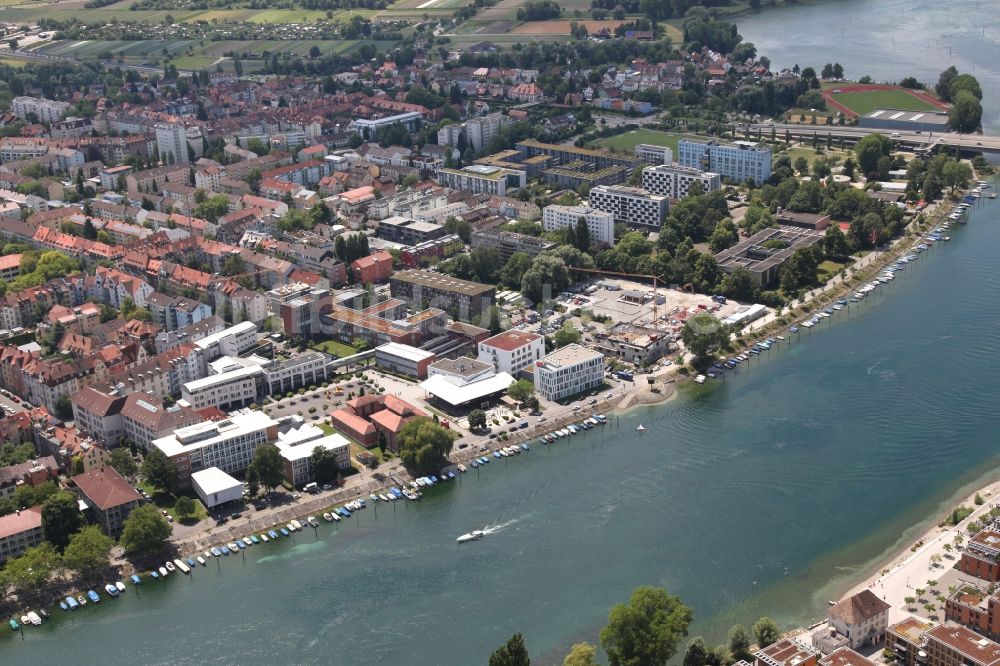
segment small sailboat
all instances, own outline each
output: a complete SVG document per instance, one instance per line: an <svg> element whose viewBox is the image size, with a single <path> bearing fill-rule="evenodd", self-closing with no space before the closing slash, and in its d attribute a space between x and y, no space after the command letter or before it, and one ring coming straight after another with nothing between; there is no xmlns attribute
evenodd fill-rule
<svg viewBox="0 0 1000 666"><path fill-rule="evenodd" d="M641 424L640 424L636 427L636 431L641 433L645 431L647 429Z"/></svg>

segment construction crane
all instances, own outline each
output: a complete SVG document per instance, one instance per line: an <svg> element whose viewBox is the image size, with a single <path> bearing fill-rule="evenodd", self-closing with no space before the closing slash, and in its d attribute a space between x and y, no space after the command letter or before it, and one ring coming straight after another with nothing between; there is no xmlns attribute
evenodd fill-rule
<svg viewBox="0 0 1000 666"><path fill-rule="evenodd" d="M658 295L657 286L659 279L657 275L651 275L611 271L599 269L572 267L568 267L570 271L577 271L602 275L606 275L630 278L642 278L651 279L653 283L653 303L651 328L655 328L658 324Z"/></svg>

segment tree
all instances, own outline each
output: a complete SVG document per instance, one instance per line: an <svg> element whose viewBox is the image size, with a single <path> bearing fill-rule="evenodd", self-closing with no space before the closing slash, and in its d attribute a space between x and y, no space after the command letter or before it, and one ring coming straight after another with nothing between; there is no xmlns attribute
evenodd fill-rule
<svg viewBox="0 0 1000 666"><path fill-rule="evenodd" d="M530 666L530 659L521 634L516 633L503 645L497 649L490 655L489 662L489 666Z"/></svg>
<svg viewBox="0 0 1000 666"><path fill-rule="evenodd" d="M68 421L73 419L73 415L72 404L67 394L59 397L55 404L55 416L61 420Z"/></svg>
<svg viewBox="0 0 1000 666"><path fill-rule="evenodd" d="M751 661L750 647L751 643L751 638L749 632L741 625L737 624L732 627L728 634L728 648L733 660L742 660Z"/></svg>
<svg viewBox="0 0 1000 666"><path fill-rule="evenodd" d="M114 545L114 540L105 534L95 525L88 525L75 534L70 541L63 554L63 561L66 567L75 571L85 578L92 578L109 566L111 549Z"/></svg>
<svg viewBox="0 0 1000 666"><path fill-rule="evenodd" d="M977 131L981 123L983 111L981 102L971 93L965 90L961 90L954 96L951 108L948 113L948 123L951 128L959 132L969 133Z"/></svg>
<svg viewBox="0 0 1000 666"><path fill-rule="evenodd" d="M190 497L182 495L176 500L174 507L174 512L177 516L178 519L185 518L194 515L196 511L196 507L194 501Z"/></svg>
<svg viewBox="0 0 1000 666"><path fill-rule="evenodd" d="M958 75L958 71L955 66L951 66L940 74L938 82L935 86L935 90L939 97L946 101L950 101L951 89L951 85L953 81Z"/></svg>
<svg viewBox="0 0 1000 666"><path fill-rule="evenodd" d="M401 461L410 471L419 475L426 474L432 471L437 465L441 458L447 455L451 450L456 434L450 430L441 427L430 418L421 417L412 419L401 429L397 439Z"/></svg>
<svg viewBox="0 0 1000 666"><path fill-rule="evenodd" d="M963 92L969 92L978 100L982 100L982 90L978 81L974 76L967 74L960 74L951 81L949 88L951 101L954 102L957 98L958 93Z"/></svg>
<svg viewBox="0 0 1000 666"><path fill-rule="evenodd" d="M774 643L781 638L781 628L770 618L765 616L760 618L755 624L753 630L756 641L760 648L764 648Z"/></svg>
<svg viewBox="0 0 1000 666"><path fill-rule="evenodd" d="M517 402L522 403L526 401L534 392L534 385L530 381L523 379L519 379L512 384L507 390L508 395Z"/></svg>
<svg viewBox="0 0 1000 666"><path fill-rule="evenodd" d="M338 479L340 472L337 456L335 452L322 446L317 446L313 450L310 456L310 466L315 482L319 484L335 483Z"/></svg>
<svg viewBox="0 0 1000 666"><path fill-rule="evenodd" d="M56 548L50 543L43 542L39 545L26 550L21 556L7 560L3 570L0 574L0 588L7 584L12 585L20 591L31 592L44 585L58 572L62 569L62 557Z"/></svg>
<svg viewBox="0 0 1000 666"><path fill-rule="evenodd" d="M500 272L500 281L506 286L513 289L518 289L521 287L523 275L532 266L532 258L527 253L521 252L514 252Z"/></svg>
<svg viewBox="0 0 1000 666"><path fill-rule="evenodd" d="M692 639L688 644L686 652L683 661L683 666L706 666L708 653L704 640L700 635Z"/></svg>
<svg viewBox="0 0 1000 666"><path fill-rule="evenodd" d="M830 257L842 257L847 256L850 252L849 245L845 236L837 224L831 224L827 229L823 241L823 248L826 255Z"/></svg>
<svg viewBox="0 0 1000 666"><path fill-rule="evenodd" d="M944 164L942 171L942 179L945 186L949 187L952 193L958 188L963 188L967 186L974 175L970 166L964 163L950 160Z"/></svg>
<svg viewBox="0 0 1000 666"><path fill-rule="evenodd" d="M573 645L570 651L564 659L562 666L598 666L596 659L596 649L593 645L585 642Z"/></svg>
<svg viewBox="0 0 1000 666"><path fill-rule="evenodd" d="M141 465L141 472L146 481L155 487L171 493L176 486L177 476L174 464L160 449L153 447L145 456Z"/></svg>
<svg viewBox="0 0 1000 666"><path fill-rule="evenodd" d="M154 504L144 504L132 510L124 522L124 526L120 541L126 553L148 556L158 553L163 550L172 531L172 527ZM177 500L179 505L183 499L191 499L182 497ZM179 513L177 504L174 511Z"/></svg>
<svg viewBox="0 0 1000 666"><path fill-rule="evenodd" d="M600 638L608 657L610 666L664 666L674 656L678 641L687 635L687 629L693 618L692 610L681 602L679 597L670 595L665 589L645 586L636 589L632 594L628 603L616 606L609 612L609 624L601 631Z"/></svg>
<svg viewBox="0 0 1000 666"><path fill-rule="evenodd" d="M583 252L589 252L591 244L590 233L586 218L582 216L577 219L575 232L576 240L576 247Z"/></svg>
<svg viewBox="0 0 1000 666"><path fill-rule="evenodd" d="M738 238L735 225L731 219L725 218L717 224L708 241L710 249L713 253L717 253L729 248L738 243Z"/></svg>
<svg viewBox="0 0 1000 666"><path fill-rule="evenodd" d="M729 333L725 326L709 313L700 313L688 319L682 330L681 337L686 349L692 353L698 361L703 361L712 355L729 342Z"/></svg>
<svg viewBox="0 0 1000 666"><path fill-rule="evenodd" d="M485 412L479 409L473 409L468 415L468 422L471 429L479 430L485 428L487 423L487 418Z"/></svg>
<svg viewBox="0 0 1000 666"><path fill-rule="evenodd" d="M251 467L247 472L246 479L248 488L247 489L251 497L256 497L259 492L259 479L255 470Z"/></svg>
<svg viewBox="0 0 1000 666"><path fill-rule="evenodd" d="M46 540L61 551L66 548L72 537L83 525L83 518L78 507L78 499L75 494L65 491L61 491L54 494L46 500L42 506L41 516L43 533Z"/></svg>
<svg viewBox="0 0 1000 666"><path fill-rule="evenodd" d="M582 337L580 333L568 320L553 336L554 341L557 348L563 347L569 344L578 343Z"/></svg>
<svg viewBox="0 0 1000 666"><path fill-rule="evenodd" d="M883 135L878 133L872 133L858 141L855 147L855 151L863 174L867 176L876 172L879 158L890 153L891 143L889 139Z"/></svg>
<svg viewBox="0 0 1000 666"><path fill-rule="evenodd" d="M259 446L254 453L251 466L255 471L260 483L269 491L281 484L284 478L284 467L280 451L274 444L264 443Z"/></svg>
<svg viewBox="0 0 1000 666"><path fill-rule="evenodd" d="M127 448L119 447L112 451L109 458L109 465L113 468L123 477L127 479L134 478L138 471L138 465L132 457Z"/></svg>

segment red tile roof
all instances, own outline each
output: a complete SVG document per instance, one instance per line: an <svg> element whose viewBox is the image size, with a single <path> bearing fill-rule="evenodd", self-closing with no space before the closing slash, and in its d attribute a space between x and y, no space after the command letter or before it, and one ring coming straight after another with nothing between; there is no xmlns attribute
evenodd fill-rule
<svg viewBox="0 0 1000 666"><path fill-rule="evenodd" d="M107 468L99 472L91 472L72 477L72 481L91 502L101 510L105 510L142 499L141 494L133 487L113 468Z"/></svg>

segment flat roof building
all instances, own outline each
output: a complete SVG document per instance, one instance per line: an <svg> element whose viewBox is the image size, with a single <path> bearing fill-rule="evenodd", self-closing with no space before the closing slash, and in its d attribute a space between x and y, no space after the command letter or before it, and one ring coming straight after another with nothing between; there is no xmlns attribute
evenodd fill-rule
<svg viewBox="0 0 1000 666"><path fill-rule="evenodd" d="M757 286L765 287L777 281L780 268L797 249L809 247L823 239L823 233L812 230L784 227L766 229L715 255L716 263L727 273L731 273L739 266L746 267ZM780 241L785 246L781 248L766 247L764 243L768 241Z"/></svg>
<svg viewBox="0 0 1000 666"><path fill-rule="evenodd" d="M321 428L304 422L298 427L279 433L276 444L283 459L286 479L294 486L299 488L314 481L314 472L311 466L310 458L317 447L334 452L339 469L345 470L350 468L350 443L343 435L336 433L327 435Z"/></svg>
<svg viewBox="0 0 1000 666"><path fill-rule="evenodd" d="M543 228L547 231L554 231L576 226L580 218L585 219L592 243L604 243L612 247L615 243L614 232L615 219L612 213L587 206L579 205L574 206L550 205L543 208Z"/></svg>
<svg viewBox="0 0 1000 666"><path fill-rule="evenodd" d="M544 356L545 352L544 338L540 334L512 329L500 333L480 342L478 346L478 361L491 364L497 372L505 372L514 376L525 368L533 364Z"/></svg>
<svg viewBox="0 0 1000 666"><path fill-rule="evenodd" d="M228 474L216 467L212 467L195 472L191 476L191 485L206 507L210 510L220 505L224 505L231 502L240 502L243 497L243 490L242 483Z"/></svg>
<svg viewBox="0 0 1000 666"><path fill-rule="evenodd" d="M393 297L403 299L416 309L421 309L427 307L442 310L449 313L453 319L464 321L479 319L494 306L496 290L494 286L463 280L432 271L414 269L395 273L390 279L390 289Z"/></svg>
<svg viewBox="0 0 1000 666"><path fill-rule="evenodd" d="M180 484L187 485L193 472L212 467L217 467L230 474L241 474L250 463L257 447L262 443L276 441L278 424L264 412L249 410L232 415L221 421L211 421L180 428L170 435L153 441L150 445L159 449L174 462Z"/></svg>
<svg viewBox="0 0 1000 666"><path fill-rule="evenodd" d="M439 360L428 367L428 379L421 383L420 387L426 391L436 403L453 413L475 408L488 406L496 397L504 393L515 380L511 375L505 372L497 372L492 364L462 357L464 358Z"/></svg>
<svg viewBox="0 0 1000 666"><path fill-rule="evenodd" d="M264 370L259 366L253 365L206 377L185 383L181 386L181 397L195 410L207 407L216 407L225 411L245 406L255 402L260 392L259 387L264 375Z"/></svg>
<svg viewBox="0 0 1000 666"><path fill-rule="evenodd" d="M771 174L772 151L770 147L747 141L736 141L730 144L721 144L716 141L700 142L681 139L678 143L678 164L703 171L716 173L735 182L752 182L759 185L768 180Z"/></svg>
<svg viewBox="0 0 1000 666"><path fill-rule="evenodd" d="M195 345L203 351L205 361L211 361L220 356L238 356L256 344L258 329L252 321L244 321L221 331L213 333L195 341Z"/></svg>
<svg viewBox="0 0 1000 666"><path fill-rule="evenodd" d="M673 160L673 152L671 148L663 146L647 144L637 144L634 150L636 158L650 165L655 165L670 164Z"/></svg>
<svg viewBox="0 0 1000 666"><path fill-rule="evenodd" d="M503 230L502 228L490 228L471 232L470 244L473 249L483 247L496 249L501 263L505 265L514 253L521 252L533 257L544 251L554 248L557 244L535 236Z"/></svg>
<svg viewBox="0 0 1000 666"><path fill-rule="evenodd" d="M601 186L591 189L589 197L590 206L612 214L616 222L659 229L668 212L668 200L665 196L653 194L643 189L621 186Z"/></svg>
<svg viewBox="0 0 1000 666"><path fill-rule="evenodd" d="M858 118L858 126L864 128L906 132L939 132L943 133L948 131L948 113L941 111L915 111L883 108L874 110Z"/></svg>
<svg viewBox="0 0 1000 666"><path fill-rule="evenodd" d="M692 186L696 183L700 184L701 193L705 194L719 190L721 186L721 176L716 173L702 171L696 168L673 164L663 164L647 167L642 171L641 186L652 193L668 197L673 200L682 199L690 194Z"/></svg>
<svg viewBox="0 0 1000 666"><path fill-rule="evenodd" d="M547 399L554 401L600 387L604 380L604 356L599 352L591 350L574 343L567 345L536 361L533 374L536 391Z"/></svg>
<svg viewBox="0 0 1000 666"><path fill-rule="evenodd" d="M436 354L413 346L390 342L375 348L375 357L377 366L395 373L422 379L427 377L427 368L436 358Z"/></svg>
<svg viewBox="0 0 1000 666"><path fill-rule="evenodd" d="M44 540L41 516L41 505L14 512L5 516L0 516L0 564L11 558L19 557L29 548L39 545Z"/></svg>

